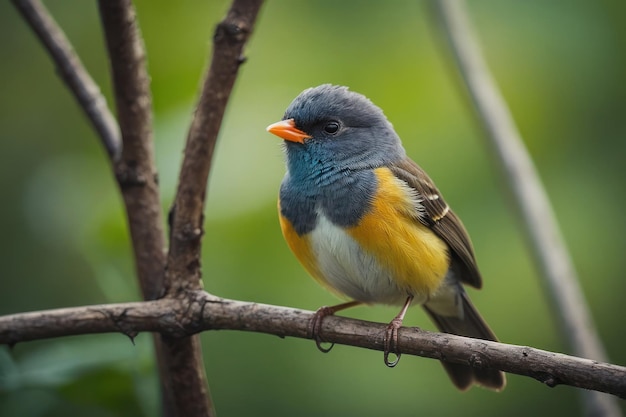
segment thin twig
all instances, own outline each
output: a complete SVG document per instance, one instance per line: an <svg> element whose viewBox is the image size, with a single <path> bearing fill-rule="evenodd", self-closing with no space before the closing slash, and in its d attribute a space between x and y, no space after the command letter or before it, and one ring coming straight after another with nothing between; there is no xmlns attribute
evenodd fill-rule
<svg viewBox="0 0 626 417"><path fill-rule="evenodd" d="M168 337L178 339L182 336L205 330L233 330L265 333L284 337L311 338L308 329L314 312L290 308L218 298L203 291L190 291L187 298L176 299L170 298L147 302L87 306L16 314L0 317L0 344L12 345L16 343L53 337L93 333L120 332L132 338L140 331L160 332ZM401 353L448 361L483 368L489 367L534 378L548 386L567 385L609 393L624 398L626 394L626 367L619 366L537 349L427 331L416 328L401 328L399 334L399 349ZM330 315L323 322L321 333L325 341L383 351L386 325Z"/></svg>
<svg viewBox="0 0 626 417"><path fill-rule="evenodd" d="M240 66L244 62L243 49L252 31L257 14L263 2L262 0L234 0L224 20L216 26L213 41L213 51L211 63L188 135L175 201L170 214L170 246L166 282L169 291L174 293L188 289L201 289L200 254L205 196L213 152L227 103Z"/></svg>
<svg viewBox="0 0 626 417"><path fill-rule="evenodd" d="M486 130L489 142L498 157L498 162L515 200L535 259L541 271L550 300L559 319L564 336L575 355L583 357L606 361L606 354L592 321L591 315L578 281L574 267L563 240L546 193L505 102L498 90L485 62L462 1L458 0L436 0L434 4L443 30L481 122ZM622 415L614 398L591 392L582 392L583 398L588 415L617 416Z"/></svg>
<svg viewBox="0 0 626 417"><path fill-rule="evenodd" d="M121 142L119 129L116 121L107 106L106 101L99 88L87 72L62 30L56 23L40 0L12 0L15 6L29 24L49 53L59 73L90 121L97 133L111 160L116 161L121 151Z"/></svg>

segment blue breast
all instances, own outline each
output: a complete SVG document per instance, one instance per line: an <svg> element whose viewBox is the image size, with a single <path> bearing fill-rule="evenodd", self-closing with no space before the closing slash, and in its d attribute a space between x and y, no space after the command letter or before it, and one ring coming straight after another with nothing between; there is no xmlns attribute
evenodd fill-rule
<svg viewBox="0 0 626 417"><path fill-rule="evenodd" d="M373 170L366 170L352 171L335 167L328 167L307 158L307 152L298 156L309 160L294 160L293 155L288 161L288 172L281 185L280 194L281 214L291 222L298 235L303 235L313 230L316 226L318 210L322 210L324 214L333 224L343 227L354 226L370 209L377 185L377 180Z"/></svg>

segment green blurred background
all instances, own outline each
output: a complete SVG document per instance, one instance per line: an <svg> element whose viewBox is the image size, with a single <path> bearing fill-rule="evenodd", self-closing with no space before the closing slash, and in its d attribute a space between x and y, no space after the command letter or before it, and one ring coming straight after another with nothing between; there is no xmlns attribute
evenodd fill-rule
<svg viewBox="0 0 626 417"><path fill-rule="evenodd" d="M210 179L203 256L205 289L223 297L311 309L338 302L306 276L283 242L276 218L275 200L284 169L279 140L265 132L265 126L281 118L286 105L304 88L327 82L347 85L381 105L401 136L410 155L429 172L471 232L485 281L484 291L469 293L502 341L562 352L566 350L501 181L425 1L358 2L269 0L263 8L225 118ZM625 365L624 297L625 202L626 100L626 3L621 0L587 1L471 1L469 9L487 58L552 199L600 333L612 362ZM60 81L42 47L8 1L0 3L0 206L1 314L97 303L139 300L121 201L102 148L78 106ZM578 415L580 407L576 390L567 386L550 389L529 378L510 375L507 389L499 394L476 388L467 393L456 392L437 361L406 356L396 369L385 368L381 352L338 346L328 355L321 354L310 341L239 332L204 332L205 363L218 415L331 416ZM114 334L33 342L0 349L0 416L157 416L157 384L149 336L139 336L134 347L125 336ZM142 1L135 2L147 49L154 97L156 149L164 211L171 205L187 129L207 59L213 28L228 8L227 1ZM111 103L110 83L96 4L90 1L46 1ZM396 308L362 307L345 314L386 323L396 312ZM433 328L419 308L412 309L404 324Z"/></svg>

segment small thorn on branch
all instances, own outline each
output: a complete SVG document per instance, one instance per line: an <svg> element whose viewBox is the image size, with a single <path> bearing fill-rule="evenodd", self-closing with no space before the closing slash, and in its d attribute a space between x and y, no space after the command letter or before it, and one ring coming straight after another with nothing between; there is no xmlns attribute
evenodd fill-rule
<svg viewBox="0 0 626 417"><path fill-rule="evenodd" d="M214 34L213 41L216 43L224 42L233 43L244 43L247 39L250 33L250 30L243 23L239 22L230 22L224 21L217 25Z"/></svg>
<svg viewBox="0 0 626 417"><path fill-rule="evenodd" d="M552 373L548 372L539 372L533 376L536 379L548 387L553 388L559 385L561 385L561 383L558 378L553 375Z"/></svg>
<svg viewBox="0 0 626 417"><path fill-rule="evenodd" d="M124 333L130 340L133 345L135 345L135 339L136 337L139 333L135 331L133 332L124 332Z"/></svg>

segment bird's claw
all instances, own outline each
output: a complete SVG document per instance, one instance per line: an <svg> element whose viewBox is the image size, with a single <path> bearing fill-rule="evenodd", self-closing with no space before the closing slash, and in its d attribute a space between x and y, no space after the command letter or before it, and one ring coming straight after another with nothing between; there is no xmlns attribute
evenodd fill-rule
<svg viewBox="0 0 626 417"><path fill-rule="evenodd" d="M336 312L332 307L324 306L318 309L313 316L313 317L309 326L309 337L315 340L317 348L323 353L327 353L331 351L334 346L334 343L331 343L329 347L322 346L322 343L326 343L320 337L322 323L324 318L328 316L332 315Z"/></svg>
<svg viewBox="0 0 626 417"><path fill-rule="evenodd" d="M395 317L389 324L385 332L384 339L384 361L385 365L391 368L396 366L400 360L401 354L398 350L398 330L402 324L402 319ZM394 354L396 356L395 360L391 361L389 359L390 354Z"/></svg>

